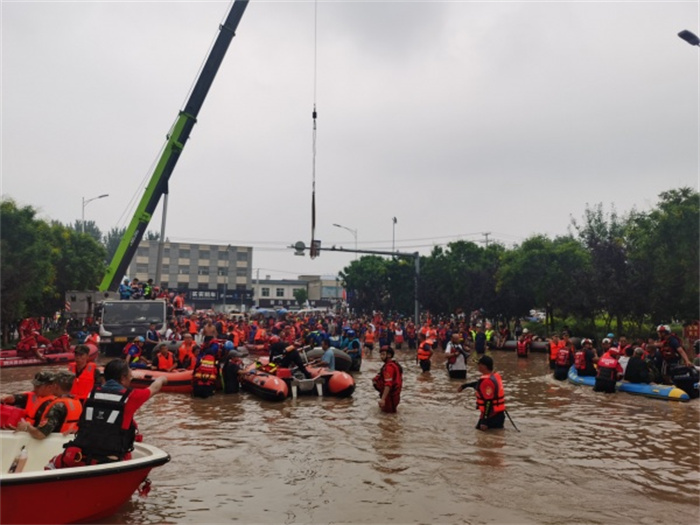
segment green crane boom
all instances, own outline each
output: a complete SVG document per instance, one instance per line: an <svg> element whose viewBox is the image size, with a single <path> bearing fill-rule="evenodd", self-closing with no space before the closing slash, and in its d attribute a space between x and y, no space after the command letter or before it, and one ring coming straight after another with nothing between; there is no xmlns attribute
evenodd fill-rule
<svg viewBox="0 0 700 525"><path fill-rule="evenodd" d="M168 137L167 142L131 221L127 228L99 287L99 291L116 290L121 279L124 275L136 251L162 195L167 194L168 182L183 149L196 122L198 114L211 86L231 42L241 18L248 4L248 0L236 0L220 28L218 35L187 102L184 109L180 111L175 123Z"/></svg>

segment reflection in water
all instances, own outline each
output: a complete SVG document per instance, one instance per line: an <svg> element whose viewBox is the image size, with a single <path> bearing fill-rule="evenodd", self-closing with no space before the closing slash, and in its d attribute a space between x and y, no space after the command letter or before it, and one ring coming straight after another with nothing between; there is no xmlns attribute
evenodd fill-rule
<svg viewBox="0 0 700 525"><path fill-rule="evenodd" d="M531 354L528 359L517 359L513 353L495 352L496 368L503 374L508 411L521 432L516 432L508 420L504 430L481 432L474 430L477 419L473 391L455 392L461 381L448 378L441 355L434 356L432 372L422 375L413 355L401 350L396 354L405 371L402 401L397 414L381 414L371 379L381 366L378 356L364 360L362 373L356 374L357 389L351 399L304 397L279 403L265 402L245 393L200 400L177 394L160 394L146 404L137 418L147 441L170 452L172 462L152 472L153 489L147 499L135 497L104 523L366 523L624 523L655 524L700 522L699 402L675 403L618 394L605 396L587 388L553 380L544 354ZM3 392L26 390L36 369L0 370ZM469 381L475 377L475 367L469 362Z"/></svg>

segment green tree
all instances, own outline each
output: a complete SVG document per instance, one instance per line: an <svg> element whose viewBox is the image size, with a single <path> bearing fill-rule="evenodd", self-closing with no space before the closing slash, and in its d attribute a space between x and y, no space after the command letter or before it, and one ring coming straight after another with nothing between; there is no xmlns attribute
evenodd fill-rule
<svg viewBox="0 0 700 525"><path fill-rule="evenodd" d="M306 289L307 288L299 288L294 290L293 295L297 302L297 304L301 306L307 301L308 297L308 293Z"/></svg>
<svg viewBox="0 0 700 525"><path fill-rule="evenodd" d="M632 213L628 226L629 262L634 281L631 292L636 293L635 313L640 325L646 313L652 323L676 319L690 321L700 319L698 296L700 298L700 196L698 192L686 187L661 193L659 202L656 208L647 213Z"/></svg>
<svg viewBox="0 0 700 525"><path fill-rule="evenodd" d="M48 226L35 218L36 211L28 206L19 208L13 200L3 200L0 204L0 266L3 270L0 274L0 286L2 317L3 344L7 344L9 337L9 325L28 315L34 314L41 305L41 300L45 291L49 288L54 272L50 262L51 247L47 241L48 233Z"/></svg>
<svg viewBox="0 0 700 525"><path fill-rule="evenodd" d="M387 261L379 256L365 256L353 261L339 273L348 291L348 300L350 307L357 313L369 313L375 310L382 310L389 296Z"/></svg>
<svg viewBox="0 0 700 525"><path fill-rule="evenodd" d="M63 226L60 222L53 222L48 232L51 249L51 264L53 268L53 279L45 291L43 301L48 314L63 309L66 290L95 290L105 272L105 248L96 241L92 235L85 235L75 232L72 228Z"/></svg>
<svg viewBox="0 0 700 525"><path fill-rule="evenodd" d="M126 231L126 228L121 228L113 227L110 231L105 234L103 240L103 244L106 250L106 261L109 263L113 258L116 252L120 242Z"/></svg>

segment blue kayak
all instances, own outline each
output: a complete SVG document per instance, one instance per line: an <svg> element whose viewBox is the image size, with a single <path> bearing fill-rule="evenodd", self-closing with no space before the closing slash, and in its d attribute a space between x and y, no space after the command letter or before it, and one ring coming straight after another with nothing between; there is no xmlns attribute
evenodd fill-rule
<svg viewBox="0 0 700 525"><path fill-rule="evenodd" d="M664 385L640 383L632 383L624 381L618 381L616 385L617 391L654 398L675 401L689 401L690 397L684 390L671 385ZM593 387L595 383L595 376L579 376L574 366L569 369L568 376L568 380L573 383L579 385L584 385Z"/></svg>

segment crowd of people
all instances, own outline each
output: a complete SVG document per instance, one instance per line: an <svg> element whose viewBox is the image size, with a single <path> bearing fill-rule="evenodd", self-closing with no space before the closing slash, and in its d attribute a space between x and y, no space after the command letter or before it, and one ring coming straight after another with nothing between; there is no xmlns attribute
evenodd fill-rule
<svg viewBox="0 0 700 525"><path fill-rule="evenodd" d="M89 347L81 343L75 347L75 360L67 370L43 371L35 375L32 391L0 396L4 423L41 440L52 432L77 433L64 452L52 460L49 469L127 459L139 435L133 416L137 409L167 383L166 375L161 376L146 389L131 389L132 369L145 368L166 372L178 369L192 370L194 395L205 398L213 394L217 378L227 392L238 392L242 363L238 349L246 346L267 350L273 368L295 367L306 377L310 377L299 349L321 347L323 353L316 364L335 370L335 349L345 351L359 370L362 359L378 349L382 365L372 382L379 396L378 405L382 412L395 413L401 400L404 369L394 357L397 349L415 350L415 359L421 373L430 373L434 352L443 351L449 378L466 380L468 360L472 359L480 373L478 379L461 385L457 391L474 388L479 417L476 427L479 431L503 427L507 414L503 379L495 369L491 349L513 339L505 326L495 331L491 323L481 320L450 319L437 321L427 318L417 327L412 320L386 319L381 315L354 317L312 314L301 316L290 313L281 317L272 317L199 313L187 315L178 307L164 331L152 324L145 334L136 336L123 348L122 357L109 362L101 375L95 363L88 360ZM565 331L548 337L549 362L556 379L564 379L572 365L580 376L596 376L595 391L614 392L617 380L645 383L670 383L677 369L692 367L690 359L677 336L665 325L658 325L656 337L629 342L625 336L608 335L597 350L589 337L578 340ZM526 357L535 338L527 330L516 325L514 348L518 357ZM97 415L112 410L119 414L116 422L109 423ZM36 337L38 329L29 322L23 327L25 335ZM7 407L13 407L17 412L7 413ZM160 344L169 341L178 345Z"/></svg>

